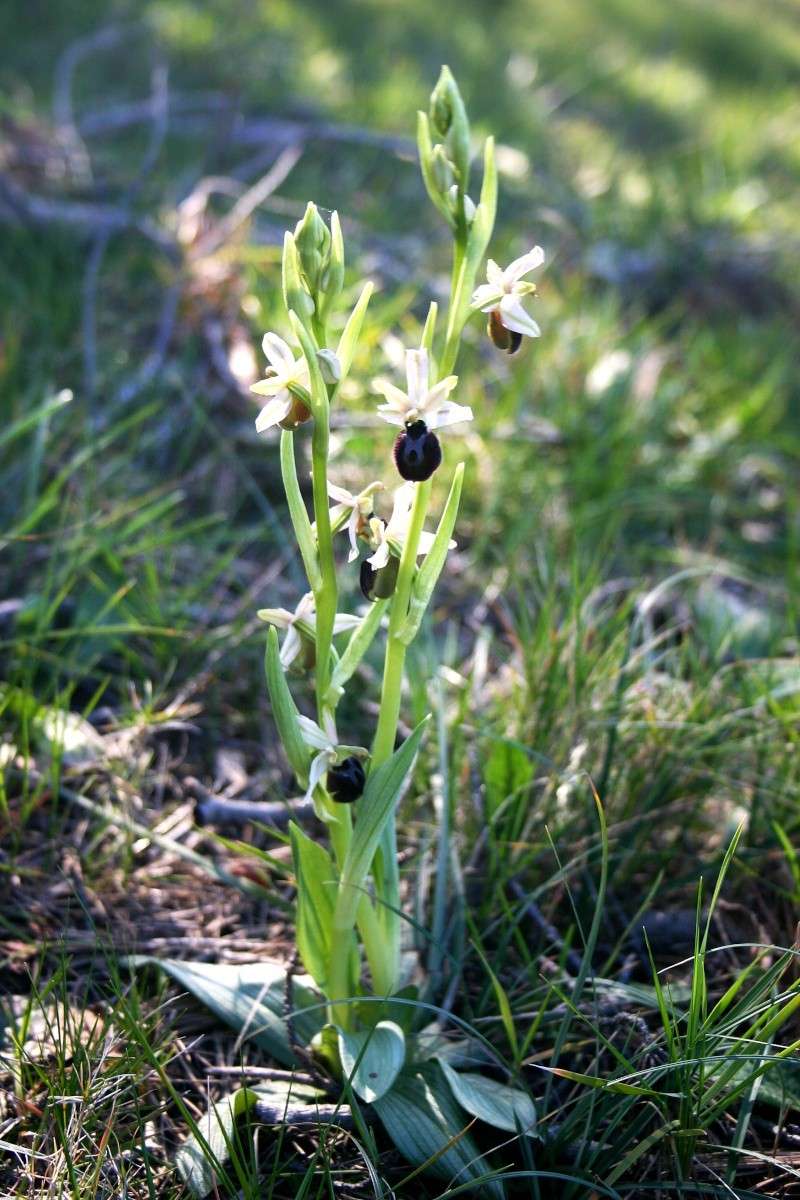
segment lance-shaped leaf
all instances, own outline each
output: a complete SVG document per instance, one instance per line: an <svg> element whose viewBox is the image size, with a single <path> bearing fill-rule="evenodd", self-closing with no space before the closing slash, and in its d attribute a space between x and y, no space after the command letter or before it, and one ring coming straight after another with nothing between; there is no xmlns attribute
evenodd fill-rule
<svg viewBox="0 0 800 1200"><path fill-rule="evenodd" d="M403 1065L405 1058L405 1037L402 1028L393 1021L383 1020L367 1031L353 1032L339 1031L338 1040L340 1060L343 1072L355 1092L370 1104L389 1091Z"/></svg>
<svg viewBox="0 0 800 1200"><path fill-rule="evenodd" d="M399 798L405 781L410 771L420 743L427 717L416 728L390 759L370 773L359 806L358 819L342 870L335 910L334 924L337 930L346 931L353 927L364 884L383 831Z"/></svg>
<svg viewBox="0 0 800 1200"><path fill-rule="evenodd" d="M391 1139L408 1162L416 1166L425 1166L427 1170L455 1185L473 1183L475 1190L470 1194L503 1198L505 1194L502 1184L496 1179L480 1182L489 1173L490 1167L481 1157L474 1141L466 1129L469 1122L453 1101L451 1093L437 1064L427 1064L402 1071L391 1090L374 1102L373 1106Z"/></svg>
<svg viewBox="0 0 800 1200"><path fill-rule="evenodd" d="M278 1081L271 1081L269 1085L256 1088L240 1088L212 1106L197 1124L197 1132L190 1135L176 1153L175 1161L178 1172L192 1195L200 1200L211 1192L231 1155L235 1125L238 1119L253 1112L261 1102L269 1104L279 1113L289 1105L304 1101L309 1104L309 1114L315 1113L314 1103L322 1094L317 1089L290 1081L283 1085Z"/></svg>
<svg viewBox="0 0 800 1200"><path fill-rule="evenodd" d="M351 678L369 647L378 629L389 602L388 600L376 600L371 605L365 617L353 631L344 652L334 668L331 680L329 697L333 703L337 694Z"/></svg>
<svg viewBox="0 0 800 1200"><path fill-rule="evenodd" d="M477 1073L462 1073L455 1071L446 1061L440 1061L440 1067L456 1101L470 1114L494 1127L514 1133L519 1130L533 1136L535 1131L536 1113L530 1097L524 1092Z"/></svg>
<svg viewBox="0 0 800 1200"><path fill-rule="evenodd" d="M308 781L309 751L303 739L298 718L298 711L288 687L280 657L277 630L272 626L268 632L265 659L265 673L274 719L288 760L301 786L305 787Z"/></svg>
<svg viewBox="0 0 800 1200"><path fill-rule="evenodd" d="M282 479L293 528L311 590L316 592L322 583L318 563L316 543L306 507L298 484L294 452L294 433L284 430L281 435L280 444L280 460Z"/></svg>
<svg viewBox="0 0 800 1200"><path fill-rule="evenodd" d="M341 368L342 379L346 378L351 366L355 350L360 334L366 312L373 290L373 282L367 282L362 290L358 300L346 323L337 347L337 355Z"/></svg>
<svg viewBox="0 0 800 1200"><path fill-rule="evenodd" d="M435 379L436 375L435 365L432 361L433 348L438 312L438 305L434 300L429 304L429 308L421 339L421 349L427 349L429 357L431 377Z"/></svg>
<svg viewBox="0 0 800 1200"><path fill-rule="evenodd" d="M333 917L338 881L333 861L325 848L305 834L295 823L291 821L289 828L297 890L296 938L299 953L304 966L323 992L327 992L331 958L333 951ZM352 947L340 943L335 946L336 954L350 954Z"/></svg>
<svg viewBox="0 0 800 1200"><path fill-rule="evenodd" d="M130 969L150 964L161 968L211 1010L220 1020L246 1036L278 1062L289 1068L298 1065L287 1025L287 982L285 966L269 962L237 964L194 962L139 955L122 960ZM291 992L291 1013L294 1032L299 1043L306 1046L323 1025L325 1017L320 995L309 986L312 981L306 977L307 983L293 976Z"/></svg>
<svg viewBox="0 0 800 1200"><path fill-rule="evenodd" d="M343 288L345 268L344 247L340 220L336 211L331 214L330 227L331 239L329 265L323 281L324 294L320 302L320 313L322 320L326 321L333 303Z"/></svg>
<svg viewBox="0 0 800 1200"><path fill-rule="evenodd" d="M302 282L297 247L293 236L288 230L284 237L282 261L282 288L285 307L288 313L295 312L305 319L309 318L314 311L314 302Z"/></svg>
<svg viewBox="0 0 800 1200"><path fill-rule="evenodd" d="M468 269L473 277L488 246L495 223L497 200L497 175L495 161L493 137L488 137L485 144L483 176L479 203L470 226L467 255Z"/></svg>
<svg viewBox="0 0 800 1200"><path fill-rule="evenodd" d="M447 502L438 527L433 544L416 574L412 587L408 613L399 633L400 639L408 646L416 635L447 557L449 544L456 521L463 482L464 464L460 463L456 469Z"/></svg>

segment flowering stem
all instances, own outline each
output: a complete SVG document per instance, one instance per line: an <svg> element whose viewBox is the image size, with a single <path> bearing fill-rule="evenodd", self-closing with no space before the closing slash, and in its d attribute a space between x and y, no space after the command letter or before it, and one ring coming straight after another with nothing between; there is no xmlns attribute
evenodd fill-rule
<svg viewBox="0 0 800 1200"><path fill-rule="evenodd" d="M451 292L448 313L448 321L444 346L438 371L439 377L443 378L452 372L456 361L464 322L461 316L463 305L463 296L467 264L466 241L463 235L457 235L454 245L454 254L451 281Z"/></svg>
<svg viewBox="0 0 800 1200"><path fill-rule="evenodd" d="M395 591L391 604L378 724L372 748L371 770L375 770L393 754L399 718L406 646L400 636L408 611L419 543L430 499L431 484L429 480L417 484L409 525L402 552ZM399 908L399 874L397 862L396 825L393 817L387 822L377 853L373 871L378 905L377 918L383 932L383 939L366 946L374 986L388 994L397 986L398 978L400 945Z"/></svg>
<svg viewBox="0 0 800 1200"><path fill-rule="evenodd" d="M325 730L330 710L327 699L330 682L331 649L338 594L327 488L327 467L329 440L328 411L326 403L325 413L315 417L312 436L312 489L317 538L319 569L319 583L314 592L316 615L316 658L315 677L318 724ZM320 786L319 791L324 797L323 804L328 816L331 840L337 862L341 869L352 835L352 819L349 809L343 805L337 805Z"/></svg>

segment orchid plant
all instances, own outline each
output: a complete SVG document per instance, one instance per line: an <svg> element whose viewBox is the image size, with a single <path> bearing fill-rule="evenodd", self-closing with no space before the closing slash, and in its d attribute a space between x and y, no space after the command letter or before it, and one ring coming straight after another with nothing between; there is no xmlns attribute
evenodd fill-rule
<svg viewBox="0 0 800 1200"><path fill-rule="evenodd" d="M452 231L453 257L449 302L443 321L431 302L418 345L405 349L405 388L379 374L371 390L382 399L375 416L397 429L392 449L394 480L374 481L354 495L330 476L330 414L351 371L373 285L366 282L335 343L332 335L345 277L344 242L336 212L327 225L313 203L283 245L282 286L286 320L282 331L264 335L265 376L252 390L266 400L255 422L260 434L280 429L280 465L288 510L309 585L294 611L269 607L258 614L267 623L266 676L272 710L287 759L328 835L325 844L292 822L290 834L296 889L296 942L307 977L290 991L295 1009L315 1014L310 1026L312 1050L329 1071L371 1105L403 1153L420 1163L436 1152L438 1167L475 1179L482 1160L466 1135L449 1144L464 1128L463 1111L512 1132L531 1129L535 1118L527 1094L488 1077L455 1071L441 1044L414 1035L414 991L406 987L401 956L403 924L395 815L424 736L425 721L397 746L407 650L417 635L453 542L465 464L456 464L434 533L425 529L432 503L432 479L445 468L440 434L473 419L472 409L458 402L457 362L464 329L472 314L488 312L491 341L510 353L540 329L522 304L536 289L522 278L543 263L543 251L537 246L504 270L489 259L486 284L475 285L496 220L497 179L492 138L486 139L478 203L470 198L471 138L467 115L456 82L445 66L417 128L422 175L428 194ZM383 642L383 671L377 720L370 745L352 745L342 736L339 705L374 640ZM306 507L297 467L296 443L310 435L312 516ZM407 1136L409 1080L417 1114L440 1131L439 1142ZM302 713L289 686L297 672L313 679L314 714ZM249 998L272 1027L285 1018L279 1007L269 1009L270 983ZM365 601L360 613L341 614L340 597L352 595L357 582ZM385 489L395 492L389 517L379 515ZM337 554L337 534L347 537L348 553ZM190 1179L195 1161L188 1150L184 1171ZM441 1073L431 1074L438 1053Z"/></svg>

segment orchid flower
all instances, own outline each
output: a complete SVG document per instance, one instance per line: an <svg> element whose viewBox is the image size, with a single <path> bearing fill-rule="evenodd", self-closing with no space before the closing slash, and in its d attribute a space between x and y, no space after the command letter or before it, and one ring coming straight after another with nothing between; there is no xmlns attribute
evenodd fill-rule
<svg viewBox="0 0 800 1200"><path fill-rule="evenodd" d="M447 398L457 384L457 376L451 375L432 386L430 382L430 364L427 349L406 349L407 392L403 391L382 376L373 380L373 389L384 397L386 402L378 408L378 416L390 424L402 427L422 421L429 431L473 419L472 408L455 404Z"/></svg>
<svg viewBox="0 0 800 1200"><path fill-rule="evenodd" d="M271 397L256 418L256 431L261 433L277 424L285 428L294 428L310 417L309 378L308 364L302 355L296 359L289 345L275 333L265 333L262 343L262 348L269 364L266 377L251 386L250 390L257 394Z"/></svg>
<svg viewBox="0 0 800 1200"><path fill-rule="evenodd" d="M258 611L258 617L279 628L287 631L280 652L280 662L287 670L302 653L304 640L313 645L316 638L316 613L313 593L309 592L302 597L294 612L281 608L272 609L266 608ZM337 613L334 620L334 635L351 630L359 624L360 619L353 615Z"/></svg>
<svg viewBox="0 0 800 1200"><path fill-rule="evenodd" d="M415 490L412 484L406 483L395 492L393 508L389 521L385 523L378 518L373 518L370 524L373 541L376 547L372 555L366 560L376 572L388 564L392 548L401 552L408 532L414 500ZM417 552L418 556L424 556L429 552L435 539L435 534L424 531L420 535ZM457 542L450 540L448 549L454 549Z"/></svg>
<svg viewBox="0 0 800 1200"><path fill-rule="evenodd" d="M487 263L487 283L479 286L472 296L472 307L486 313L496 314L500 324L511 333L532 337L540 336L540 328L523 306L521 299L536 292L536 284L522 281L522 277L542 265L545 257L543 249L536 245L532 250L513 261L504 269L491 259Z"/></svg>
<svg viewBox="0 0 800 1200"><path fill-rule="evenodd" d="M373 511L373 497L375 492L384 489L383 483L374 481L356 495L329 482L327 489L329 497L335 502L330 511L330 522L334 531L344 526L345 516L350 544L348 562L351 563L359 557L358 535L366 530L368 519Z"/></svg>

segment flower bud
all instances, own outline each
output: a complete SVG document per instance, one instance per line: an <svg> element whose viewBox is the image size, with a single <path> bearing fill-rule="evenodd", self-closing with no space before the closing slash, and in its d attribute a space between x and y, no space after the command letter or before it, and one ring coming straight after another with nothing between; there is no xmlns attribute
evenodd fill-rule
<svg viewBox="0 0 800 1200"><path fill-rule="evenodd" d="M322 377L326 384L334 386L341 380L341 365L335 352L328 349L323 349L316 352L316 356Z"/></svg>
<svg viewBox="0 0 800 1200"><path fill-rule="evenodd" d="M352 803L363 794L366 778L364 767L357 757L350 756L328 770L326 780L326 787L332 799L340 803Z"/></svg>
<svg viewBox="0 0 800 1200"><path fill-rule="evenodd" d="M431 95L429 112L431 124L439 137L445 139L448 156L452 162L462 187L466 188L468 179L470 152L469 145L470 137L469 124L465 108L457 85L448 67L443 65L438 82Z"/></svg>
<svg viewBox="0 0 800 1200"><path fill-rule="evenodd" d="M453 166L448 157L445 148L441 143L437 143L434 147L431 159L431 170L436 184L441 194L445 195L451 188L455 187L454 180L455 176Z"/></svg>
<svg viewBox="0 0 800 1200"><path fill-rule="evenodd" d="M362 593L367 600L387 599L392 596L395 590L399 566L399 559L391 554L388 563L377 570L372 565L367 558L362 563L360 569L360 586Z"/></svg>
<svg viewBox="0 0 800 1200"><path fill-rule="evenodd" d="M464 215L467 226L471 225L476 213L476 205L468 194L464 194L463 199L464 211ZM449 190L448 195L453 212L457 215L458 209L458 187L454 184Z"/></svg>
<svg viewBox="0 0 800 1200"><path fill-rule="evenodd" d="M294 238L298 253L301 269L309 288L310 293L315 297L319 290L323 274L329 266L331 242L331 235L327 226L320 216L315 204L309 201L303 220L297 224L294 234Z"/></svg>
<svg viewBox="0 0 800 1200"><path fill-rule="evenodd" d="M442 458L441 446L435 433L429 431L424 421L418 420L406 425L405 429L399 434L394 444L393 453L395 464L399 473L403 479L417 482L427 480L440 465Z"/></svg>
<svg viewBox="0 0 800 1200"><path fill-rule="evenodd" d="M493 343L497 348L510 354L514 354L518 350L522 340L522 334L516 331L508 330L503 324L500 309L495 309L490 312L487 328L488 335Z"/></svg>

